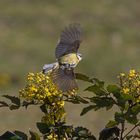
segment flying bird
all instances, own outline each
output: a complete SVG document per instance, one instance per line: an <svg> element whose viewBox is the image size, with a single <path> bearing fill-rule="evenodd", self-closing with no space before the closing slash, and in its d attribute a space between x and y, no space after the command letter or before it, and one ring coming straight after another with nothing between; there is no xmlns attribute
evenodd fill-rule
<svg viewBox="0 0 140 140"><path fill-rule="evenodd" d="M78 52L79 47L82 40L81 39L81 29L80 24L74 23L66 27L65 28L61 33L60 38L56 47L55 52L56 60L57 62L50 64L45 64L43 68L43 73L45 74L50 72L53 81L62 92L69 92L78 89L78 86L76 82L75 77L74 69L81 60L82 58L81 54L79 53Z"/></svg>

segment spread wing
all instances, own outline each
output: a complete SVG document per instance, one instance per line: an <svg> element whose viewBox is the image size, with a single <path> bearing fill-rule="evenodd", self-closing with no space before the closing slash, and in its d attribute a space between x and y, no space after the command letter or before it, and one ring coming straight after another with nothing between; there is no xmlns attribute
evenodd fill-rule
<svg viewBox="0 0 140 140"><path fill-rule="evenodd" d="M58 43L56 48L55 53L57 59L63 56L64 55L71 53L75 53L77 52L81 42L81 31L80 24L74 23L75 24L71 24L63 30L60 37L60 41Z"/></svg>

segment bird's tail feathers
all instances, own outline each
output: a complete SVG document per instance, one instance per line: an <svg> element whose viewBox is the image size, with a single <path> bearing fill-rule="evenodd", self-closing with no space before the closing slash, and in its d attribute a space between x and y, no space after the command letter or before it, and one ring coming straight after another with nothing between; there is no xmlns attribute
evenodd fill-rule
<svg viewBox="0 0 140 140"><path fill-rule="evenodd" d="M78 88L75 78L75 76L73 70L70 70L66 69L62 70L61 68L58 68L53 70L51 75L52 77L53 82L57 85L58 89L59 89L63 92L70 92L74 90L77 90Z"/></svg>

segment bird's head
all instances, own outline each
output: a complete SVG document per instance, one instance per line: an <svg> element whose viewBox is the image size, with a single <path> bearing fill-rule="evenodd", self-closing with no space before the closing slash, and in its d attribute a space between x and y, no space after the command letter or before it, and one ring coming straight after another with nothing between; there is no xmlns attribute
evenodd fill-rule
<svg viewBox="0 0 140 140"><path fill-rule="evenodd" d="M77 57L80 62L82 59L82 54L78 53L77 52Z"/></svg>

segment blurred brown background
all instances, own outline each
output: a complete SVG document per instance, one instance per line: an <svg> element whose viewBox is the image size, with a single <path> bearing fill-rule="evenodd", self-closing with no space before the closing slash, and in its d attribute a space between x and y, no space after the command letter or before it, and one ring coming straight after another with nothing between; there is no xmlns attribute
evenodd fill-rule
<svg viewBox="0 0 140 140"><path fill-rule="evenodd" d="M97 0L87 0L83 1L79 0L68 0L70 1L62 0L1 0L0 3L0 94L18 95L18 90L24 87L27 73L30 72L36 72L40 71L45 63L50 63L55 61L54 52L61 30L67 25L74 22L80 23L83 29L83 33L84 35L81 47L79 51L83 54L83 59L76 69L76 71L86 74L93 77L96 77L109 83L117 82L117 74L123 71L127 71L132 68L139 70L140 66L140 1L138 0ZM27 133L30 127L33 131L35 127L35 122L40 120L42 113L34 107L30 107L27 111L24 109L20 109L20 111L9 111L5 108L0 109L0 133L2 133L6 130L12 130L17 129L25 131ZM109 118L112 118L112 110L110 113L106 113L104 109L97 112L91 112L81 118L79 115L83 106L84 105L78 105L66 104L67 116L67 122L76 126L83 126L87 127L96 135L104 126ZM79 92L84 95L88 93L82 93L82 90L87 86L79 82L79 85L82 85Z"/></svg>

